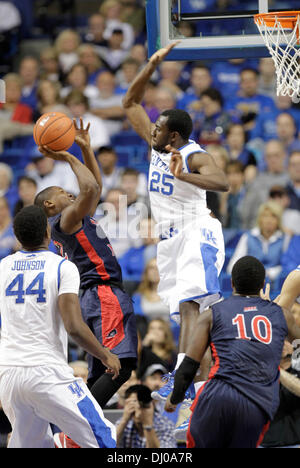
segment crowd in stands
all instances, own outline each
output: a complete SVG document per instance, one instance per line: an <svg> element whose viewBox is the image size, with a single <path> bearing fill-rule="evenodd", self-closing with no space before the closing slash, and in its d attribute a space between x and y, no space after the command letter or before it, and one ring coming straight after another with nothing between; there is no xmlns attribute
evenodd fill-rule
<svg viewBox="0 0 300 468"><path fill-rule="evenodd" d="M156 292L159 279L156 261L157 238L154 233L147 191L148 148L132 129L125 117L122 100L130 84L147 59L147 43L144 0L103 0L95 3L94 12L87 16L80 27L65 25L56 30L42 33L42 48L34 47L32 53L22 54L21 41L31 33L22 31L23 12L17 2L0 2L0 8L11 8L12 24L8 30L0 21L0 33L6 40L7 67L0 75L6 86L6 102L0 105L0 259L17 249L12 227L12 218L22 207L32 204L36 193L50 185L58 185L77 195L79 190L76 178L67 164L48 159L39 153L32 136L34 123L44 112L59 111L73 118L83 117L84 126L90 122L91 143L102 172L103 192L95 217L103 226L121 265L125 287L132 296L140 335L140 367L130 381L130 385L145 385L145 379L172 370L179 328L170 321L168 311ZM143 105L151 121L155 122L160 113L167 108L182 108L191 115L194 125L192 138L208 151L227 174L230 185L229 193L207 193L207 201L213 215L221 220L224 230L226 257L220 281L224 296L231 295L230 272L235 261L245 254L257 256L265 265L273 297L277 295L285 276L299 264L300 253L300 105L289 97L277 96L274 65L271 58L196 62L165 61L153 75L145 93ZM123 447L127 437L137 437L126 414L122 421L124 431L118 434L118 443ZM116 407L124 407L131 393L126 386L119 392ZM84 360L84 355L70 345L70 361ZM210 12L220 1L198 1L198 9L203 3ZM190 35L194 29L185 24L179 26L182 34ZM75 143L68 151L81 158L79 147ZM106 211L106 203L114 207L113 218ZM33 33L31 40L40 41ZM148 370L153 364L155 372Z"/></svg>

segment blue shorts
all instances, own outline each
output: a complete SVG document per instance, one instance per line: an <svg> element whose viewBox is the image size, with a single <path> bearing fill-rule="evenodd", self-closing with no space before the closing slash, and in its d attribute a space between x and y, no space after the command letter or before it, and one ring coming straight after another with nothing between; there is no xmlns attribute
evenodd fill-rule
<svg viewBox="0 0 300 468"><path fill-rule="evenodd" d="M261 442L269 426L269 419L267 413L261 410L259 406L243 395L234 387L219 379L215 378L206 383L199 391L191 408L193 412L190 422L187 438L187 448L256 448Z"/></svg>
<svg viewBox="0 0 300 468"><path fill-rule="evenodd" d="M81 307L83 318L93 333L101 344L109 349L120 358L137 358L137 335L136 320L131 299L128 294L119 288L106 285L96 285L83 291L80 298ZM92 378L99 377L106 369L99 360L88 354L89 373L88 378Z"/></svg>

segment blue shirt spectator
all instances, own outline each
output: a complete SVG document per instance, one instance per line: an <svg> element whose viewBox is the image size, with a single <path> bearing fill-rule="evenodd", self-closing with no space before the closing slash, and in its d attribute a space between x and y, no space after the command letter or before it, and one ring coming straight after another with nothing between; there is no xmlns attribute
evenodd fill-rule
<svg viewBox="0 0 300 468"><path fill-rule="evenodd" d="M281 262L283 275L286 275L298 267L299 263L300 253L300 235L296 235L291 238L289 245L287 249L283 254Z"/></svg>
<svg viewBox="0 0 300 468"><path fill-rule="evenodd" d="M288 165L288 169L290 178L290 182L286 185L287 192L290 202L288 208L293 209L300 211L300 149L292 152L289 158Z"/></svg>
<svg viewBox="0 0 300 468"><path fill-rule="evenodd" d="M237 260L246 255L254 256L262 262L266 269L266 274L271 282L275 281L278 277L282 270L281 263L283 253L286 251L290 238L284 234L281 228L282 208L275 202L271 201L260 206L257 219L258 226L249 231L245 232L241 237L237 245L234 253L228 265L227 272L231 274L232 269Z"/></svg>
<svg viewBox="0 0 300 468"><path fill-rule="evenodd" d="M275 104L272 98L258 93L258 87L259 83L257 70L253 69L243 69L240 74L240 89L236 95L226 101L224 108L226 110L230 113L235 121L241 121L245 124L247 124L247 130L251 130L253 127L257 116L263 113L269 112L274 110Z"/></svg>
<svg viewBox="0 0 300 468"><path fill-rule="evenodd" d="M16 240L13 229L11 216L8 202L5 197L1 197L0 200L0 259L1 259L12 253L16 245Z"/></svg>

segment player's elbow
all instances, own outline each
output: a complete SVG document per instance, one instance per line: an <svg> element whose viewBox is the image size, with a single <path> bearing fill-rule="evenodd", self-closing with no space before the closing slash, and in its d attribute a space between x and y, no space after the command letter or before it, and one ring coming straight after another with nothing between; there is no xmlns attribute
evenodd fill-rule
<svg viewBox="0 0 300 468"><path fill-rule="evenodd" d="M135 103L131 96L127 93L123 98L122 101L122 105L125 110L131 108Z"/></svg>

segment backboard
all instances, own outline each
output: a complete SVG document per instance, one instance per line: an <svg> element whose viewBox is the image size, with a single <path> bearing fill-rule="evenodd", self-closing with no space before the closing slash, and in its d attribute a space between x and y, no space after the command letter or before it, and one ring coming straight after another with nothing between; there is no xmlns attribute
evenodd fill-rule
<svg viewBox="0 0 300 468"><path fill-rule="evenodd" d="M159 48L180 39L181 43L176 46L167 57L167 60L221 60L225 60L233 58L244 58L269 57L270 55L256 26L253 19L255 14L276 11L286 11L299 9L299 0L283 1L267 0L147 0L146 7L148 46L149 57Z"/></svg>

